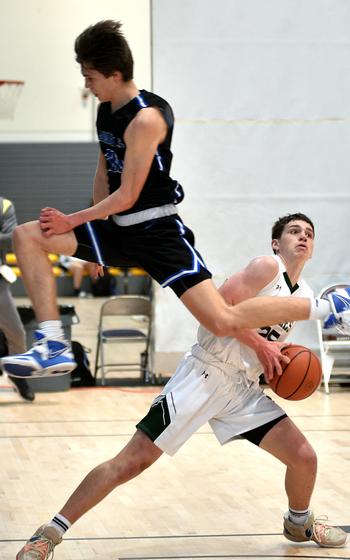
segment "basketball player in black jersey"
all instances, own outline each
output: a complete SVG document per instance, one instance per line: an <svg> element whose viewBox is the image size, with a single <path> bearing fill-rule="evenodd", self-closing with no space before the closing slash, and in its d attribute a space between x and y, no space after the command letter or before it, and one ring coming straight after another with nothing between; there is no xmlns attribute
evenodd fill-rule
<svg viewBox="0 0 350 560"><path fill-rule="evenodd" d="M50 252L78 257L84 260L96 262L96 273L101 275L103 266L141 266L163 287L170 286L185 305L204 327L217 336L234 335L236 328L252 327L292 320L327 318L328 322L337 320L349 301L349 294L342 298L331 296L331 301L281 298L277 304L274 298L255 298L231 307L226 303L213 284L210 273L194 245L194 234L183 223L175 207L183 198L183 188L169 176L172 154L170 149L174 120L172 109L166 101L157 95L137 88L133 80L133 57L120 28L120 23L108 20L89 27L76 39L75 52L87 87L100 101L97 119L97 132L100 145L100 153L93 186L94 206L68 215L53 208L43 208L39 221L23 224L16 229L14 237L16 254L28 294L32 300L39 326L34 347L25 354L3 358L3 367L7 373L19 377L38 376L67 373L76 367L69 345L65 342L56 301L56 286L48 256Z"/></svg>

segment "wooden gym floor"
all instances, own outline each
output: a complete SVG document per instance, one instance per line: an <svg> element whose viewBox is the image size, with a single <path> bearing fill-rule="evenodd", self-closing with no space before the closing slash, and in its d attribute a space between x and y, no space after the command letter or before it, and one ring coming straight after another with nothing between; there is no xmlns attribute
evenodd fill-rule
<svg viewBox="0 0 350 560"><path fill-rule="evenodd" d="M165 456L138 478L120 487L74 525L55 553L55 560L120 560L246 558L252 559L313 558L350 559L350 544L340 549L323 549L310 542L302 546L287 541L282 534L282 517L287 505L284 490L284 467L270 456L247 442L240 441L220 447L207 424L172 458ZM6 387L0 377L0 444L1 470L0 531L0 560L14 560L16 553L39 525L51 519L86 473L99 463L116 454L133 434L135 424L146 412L159 387L117 387L73 389L64 392L38 393L34 404L23 403ZM327 395L321 390L309 399L298 403L283 401L282 405L311 441L319 456L319 473L312 504L316 515L327 515L332 523L340 525L350 532L350 430L350 389L331 388L331 394ZM73 337L91 347L95 345L95 330L100 300L74 300L81 323L73 327Z"/></svg>

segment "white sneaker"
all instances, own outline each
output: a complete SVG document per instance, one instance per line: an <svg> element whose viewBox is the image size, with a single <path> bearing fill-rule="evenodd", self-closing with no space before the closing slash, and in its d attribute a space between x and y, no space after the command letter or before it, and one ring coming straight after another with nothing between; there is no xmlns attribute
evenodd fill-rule
<svg viewBox="0 0 350 560"><path fill-rule="evenodd" d="M35 333L36 341L31 349L25 353L12 356L6 356L2 358L2 368L9 376L21 378L46 377L52 375L63 375L71 372L77 365L75 361L69 344L63 340L46 338L42 331L38 330Z"/></svg>
<svg viewBox="0 0 350 560"><path fill-rule="evenodd" d="M304 542L312 540L320 546L323 547L340 547L344 545L347 539L347 533L340 528L325 523L328 518L316 518L315 520L313 513L311 512L305 524L301 525L296 524L290 521L288 511L284 516L284 536L289 540L296 542Z"/></svg>
<svg viewBox="0 0 350 560"><path fill-rule="evenodd" d="M55 546L61 542L62 538L53 526L42 525L36 532L27 542L23 548L18 553L15 560L48 560L53 558Z"/></svg>

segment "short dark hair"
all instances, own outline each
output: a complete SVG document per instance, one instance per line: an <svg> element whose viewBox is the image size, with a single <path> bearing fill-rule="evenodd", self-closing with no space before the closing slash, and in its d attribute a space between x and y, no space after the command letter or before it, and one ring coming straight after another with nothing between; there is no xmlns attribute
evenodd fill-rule
<svg viewBox="0 0 350 560"><path fill-rule="evenodd" d="M103 20L89 27L78 36L74 45L76 56L76 61L80 64L86 64L101 73L107 78L117 71L121 72L124 81L128 81L133 79L133 57L129 46L121 30L122 23L111 20Z"/></svg>
<svg viewBox="0 0 350 560"><path fill-rule="evenodd" d="M313 223L309 217L302 213L298 212L299 213L288 214L284 216L279 218L274 224L272 228L272 240L276 239L280 239L283 232L284 228L289 222L297 220L301 220L307 222L311 227L315 234L315 229Z"/></svg>

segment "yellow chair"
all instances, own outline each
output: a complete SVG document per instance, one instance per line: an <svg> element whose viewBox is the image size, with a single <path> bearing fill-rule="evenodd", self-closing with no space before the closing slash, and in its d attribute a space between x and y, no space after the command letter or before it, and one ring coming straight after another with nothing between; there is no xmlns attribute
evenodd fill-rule
<svg viewBox="0 0 350 560"><path fill-rule="evenodd" d="M59 259L59 255L51 253L48 254L49 259L51 262L51 263L55 264L57 263Z"/></svg>
<svg viewBox="0 0 350 560"><path fill-rule="evenodd" d="M13 253L7 253L5 259L6 264L12 266L17 264L17 262L16 255Z"/></svg>
<svg viewBox="0 0 350 560"><path fill-rule="evenodd" d="M15 266L11 266L11 268L15 274L16 274L17 278L21 276L21 272L19 267Z"/></svg>

